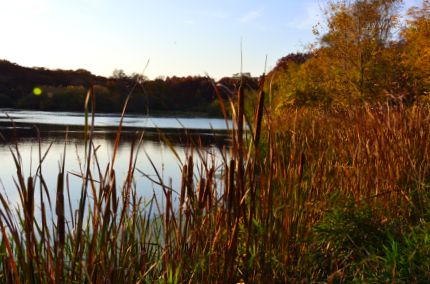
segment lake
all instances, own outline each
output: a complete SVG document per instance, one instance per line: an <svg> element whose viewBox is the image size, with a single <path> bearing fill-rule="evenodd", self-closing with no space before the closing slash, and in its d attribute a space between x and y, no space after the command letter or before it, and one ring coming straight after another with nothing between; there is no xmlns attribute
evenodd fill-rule
<svg viewBox="0 0 430 284"><path fill-rule="evenodd" d="M147 201L155 195L162 199L162 191L160 186L150 181L145 175L157 180L156 172L152 164L162 177L165 183L170 184L174 190L178 191L180 186L181 164L191 152L195 153L195 165L199 164L196 153L197 148L203 158L215 161L216 165L221 165L221 154L229 144L228 132L226 122L222 119L200 118L153 117L134 115L126 115L123 124L123 129L115 163L115 169L119 186L125 178L129 165L130 155L133 145L143 132L143 141L136 152L138 156L136 166L139 171L135 172L135 185L137 193ZM47 152L41 168L42 174L51 192L51 196L55 198L56 181L63 155L67 155L65 166L72 204L76 208L81 192L82 180L79 176L82 171L85 152L84 133L84 113L56 112L50 112L4 109L0 109L0 133L6 138L0 145L0 177L1 185L0 192L8 199L10 204L18 204L19 197L14 180L16 176L16 169L11 152L14 148L16 143L22 162L22 167L25 177L34 175L38 166L39 156L43 156ZM116 133L120 120L120 116L112 114L97 114L95 118L94 139L94 146L97 150L98 165L103 173L112 159ZM92 163L93 173L98 171L97 165ZM65 139L66 128L68 133L68 140ZM37 181L35 190L39 190Z"/></svg>
<svg viewBox="0 0 430 284"><path fill-rule="evenodd" d="M126 115L123 124L124 127L142 129L183 129L200 130L204 132L211 130L226 130L226 123L224 119L208 118L169 117L154 117L139 115ZM9 123L11 117L16 123L21 123L30 125L35 124L65 126L84 126L84 113L70 112L57 112L35 111L24 110L4 109L0 109L0 123ZM99 127L118 127L120 120L120 115L116 114L108 114L100 113L95 116L95 125ZM7 113L10 117L6 117Z"/></svg>

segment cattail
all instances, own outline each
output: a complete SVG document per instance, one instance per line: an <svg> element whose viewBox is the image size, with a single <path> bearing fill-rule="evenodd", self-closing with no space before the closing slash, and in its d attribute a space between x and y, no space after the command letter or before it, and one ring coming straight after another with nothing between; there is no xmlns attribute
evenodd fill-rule
<svg viewBox="0 0 430 284"><path fill-rule="evenodd" d="M209 172L208 177L206 181L205 187L204 189L203 199L202 201L204 207L205 205L208 211L212 206L212 186L214 171L215 173L214 167L211 167L210 171Z"/></svg>
<svg viewBox="0 0 430 284"><path fill-rule="evenodd" d="M194 199L195 192L194 194L193 177L193 157L190 155L188 159L188 164L187 180L187 192L188 198L190 198L191 203L194 203Z"/></svg>
<svg viewBox="0 0 430 284"><path fill-rule="evenodd" d="M235 178L234 180L235 174L235 166L236 164L234 159L230 160L229 170L228 177L228 191L227 189L228 195L227 205L229 213L233 211L231 210L235 210L235 207L236 199L238 199L235 186Z"/></svg>
<svg viewBox="0 0 430 284"><path fill-rule="evenodd" d="M56 270L57 280L62 283L63 279L63 263L65 240L65 219L64 196L64 182L63 176L64 176L62 172L59 172L57 179L57 190L56 203L56 207L55 211L57 216L57 233L56 256L57 261L56 266Z"/></svg>
<svg viewBox="0 0 430 284"><path fill-rule="evenodd" d="M24 207L26 238L26 246L28 266L28 273L31 273L30 278L31 282L35 281L34 280L34 264L33 266L34 253L33 249L35 240L34 238L33 231L34 207L34 191L33 178L30 176L27 180L27 191L23 194L25 194L25 209Z"/></svg>

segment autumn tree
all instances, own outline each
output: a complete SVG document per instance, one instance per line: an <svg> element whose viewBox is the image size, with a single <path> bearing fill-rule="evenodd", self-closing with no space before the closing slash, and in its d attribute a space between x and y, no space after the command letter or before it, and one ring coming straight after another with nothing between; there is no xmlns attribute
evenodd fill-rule
<svg viewBox="0 0 430 284"><path fill-rule="evenodd" d="M327 32L319 36L321 48L317 52L320 59L331 67L326 71L331 72L330 79L336 83L338 90L344 94L346 92L354 98L363 98L376 95L383 91L379 87L379 81L387 67L384 60L384 51L389 47L393 31L399 24L398 8L402 1L398 0L358 0L350 1L331 2L327 9Z"/></svg>
<svg viewBox="0 0 430 284"><path fill-rule="evenodd" d="M399 26L399 9L403 0L342 0L329 2L324 10L326 18L325 25L316 26L314 30L318 40L310 49L310 53L305 60L297 62L285 58L279 62L272 75L270 80L277 107L285 105L338 105L353 104L359 101L374 100L397 94L400 89L397 76L403 72L400 56L400 49L393 35Z"/></svg>
<svg viewBox="0 0 430 284"><path fill-rule="evenodd" d="M311 58L311 54L306 53L292 53L279 59L274 69L268 74L269 80L266 80L266 88L270 88L270 93L274 94L271 98L271 103L276 107L278 111L282 111L283 108L293 105L298 105L305 101L309 103L312 99L309 92L305 94L300 91L304 88L309 90L310 89L302 86L303 83L313 81L311 80L302 80L300 79L304 72L300 69L304 63ZM310 75L308 72L306 75L308 79Z"/></svg>
<svg viewBox="0 0 430 284"><path fill-rule="evenodd" d="M408 14L409 18L407 22L407 26L401 33L404 44L401 58L405 71L404 75L407 86L407 90L412 96L416 97L422 95L426 95L430 94L430 0L424 0L421 7L414 7L409 10Z"/></svg>

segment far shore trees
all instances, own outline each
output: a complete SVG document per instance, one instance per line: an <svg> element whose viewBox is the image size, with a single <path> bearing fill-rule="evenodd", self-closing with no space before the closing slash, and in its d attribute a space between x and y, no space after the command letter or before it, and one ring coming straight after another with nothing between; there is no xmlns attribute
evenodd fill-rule
<svg viewBox="0 0 430 284"><path fill-rule="evenodd" d="M89 87L93 87L96 98L96 112L121 112L127 96L132 94L127 109L127 113L136 113L148 115L176 115L223 116L213 85L213 78L199 76L174 77L160 77L154 80L150 80L142 74L135 73L128 75L121 69L114 70L112 76L108 78L93 75L88 71L81 69L75 70L50 70L42 68L28 68L6 61L0 61L0 107L12 107L38 110L61 111L84 111L84 99ZM239 79L229 78L224 78L219 81L232 88ZM248 86L255 89L259 87L256 78L247 78ZM37 87L42 92L36 97L32 90ZM222 93L223 100L230 99L226 94Z"/></svg>

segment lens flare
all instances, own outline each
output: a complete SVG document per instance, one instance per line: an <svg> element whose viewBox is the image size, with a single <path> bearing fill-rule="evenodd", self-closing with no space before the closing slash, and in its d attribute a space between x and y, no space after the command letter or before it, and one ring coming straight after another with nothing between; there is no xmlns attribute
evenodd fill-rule
<svg viewBox="0 0 430 284"><path fill-rule="evenodd" d="M38 87L35 87L33 90L33 94L37 96L40 96L42 93L42 89Z"/></svg>

